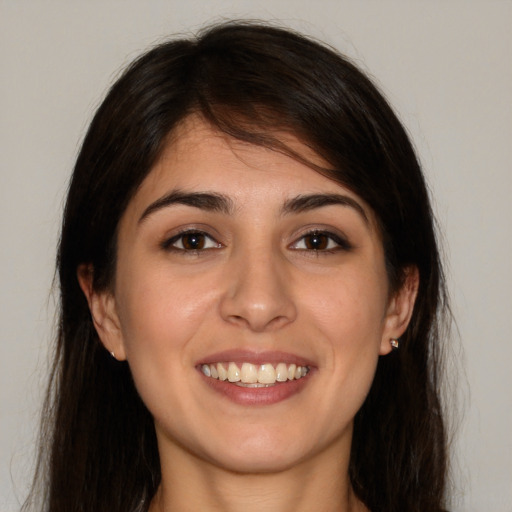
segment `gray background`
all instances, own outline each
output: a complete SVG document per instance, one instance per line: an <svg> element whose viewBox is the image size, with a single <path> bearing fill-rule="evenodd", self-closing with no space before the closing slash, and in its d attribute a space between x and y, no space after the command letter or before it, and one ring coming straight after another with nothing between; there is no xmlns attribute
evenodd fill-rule
<svg viewBox="0 0 512 512"><path fill-rule="evenodd" d="M455 336L451 374L458 374L459 382L447 394L459 397L458 436L454 442L453 511L512 512L512 319L512 236L511 179L512 115L512 1L418 1L272 0L104 1L11 1L0 0L0 412L0 511L12 512L25 495L33 465L38 410L45 381L48 345L53 336L54 302L51 291L58 226L69 173L91 114L119 70L143 49L172 33L193 31L209 21L233 17L273 19L323 39L354 58L364 68L371 71L411 132L431 186L449 260L448 275L460 335Z"/></svg>

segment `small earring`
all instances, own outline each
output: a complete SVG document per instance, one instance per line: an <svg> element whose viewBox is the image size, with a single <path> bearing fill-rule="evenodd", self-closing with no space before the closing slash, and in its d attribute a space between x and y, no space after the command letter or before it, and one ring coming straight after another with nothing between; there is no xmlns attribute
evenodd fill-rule
<svg viewBox="0 0 512 512"><path fill-rule="evenodd" d="M400 343L398 339L391 339L390 342L391 345L393 350L398 350L399 348Z"/></svg>
<svg viewBox="0 0 512 512"><path fill-rule="evenodd" d="M110 351L110 355L115 359L116 359L114 351Z"/></svg>

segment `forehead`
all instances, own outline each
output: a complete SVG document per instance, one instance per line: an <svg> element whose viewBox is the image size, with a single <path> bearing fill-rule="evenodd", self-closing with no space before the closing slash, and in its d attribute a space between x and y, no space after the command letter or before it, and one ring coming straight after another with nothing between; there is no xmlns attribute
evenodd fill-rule
<svg viewBox="0 0 512 512"><path fill-rule="evenodd" d="M140 187L128 208L129 212L138 215L152 202L172 191L187 192L211 192L228 196L238 209L254 207L276 209L291 198L308 194L344 194L361 204L369 220L374 226L372 210L362 199L342 185L316 171L311 167L329 168L328 163L295 136L284 133L271 134L297 157L293 157L280 151L232 138L216 129L198 116L190 116L172 132L167 141L160 157Z"/></svg>
<svg viewBox="0 0 512 512"><path fill-rule="evenodd" d="M268 175L274 172L295 174L297 178L304 178L312 184L324 180L318 173L287 155L272 149L235 139L217 130L199 116L193 115L185 119L170 135L159 159L147 178L146 182L167 180L176 182L200 180L201 184L212 183L228 174L233 174L238 170L240 174L250 176L246 171L250 169ZM314 165L324 167L328 164L308 147L290 134L277 134L276 139ZM260 174L254 173L256 181L265 178Z"/></svg>
<svg viewBox="0 0 512 512"><path fill-rule="evenodd" d="M244 175L248 169L266 174L275 173L295 173L296 177L304 177L312 183L318 181L319 175L307 165L277 149L254 144L234 138L213 127L198 116L189 116L171 135L165 146L160 158L152 172L154 178L158 179L159 175L167 173L172 169L176 179L191 178L190 172L200 174L203 180L220 178L224 174L239 170ZM289 151L295 153L306 162L321 167L326 167L329 165L307 146L301 142L293 135L281 133L270 134ZM181 175L182 167L189 167L186 176ZM263 177L256 173L255 177L257 181Z"/></svg>

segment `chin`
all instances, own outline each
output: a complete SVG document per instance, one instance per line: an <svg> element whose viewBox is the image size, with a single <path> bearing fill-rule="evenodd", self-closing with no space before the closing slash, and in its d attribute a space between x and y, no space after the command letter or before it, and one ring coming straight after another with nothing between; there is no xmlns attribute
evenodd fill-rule
<svg viewBox="0 0 512 512"><path fill-rule="evenodd" d="M275 430L264 432L260 431L256 433L251 433L243 437L233 435L224 443L216 444L215 449L210 451L207 456L210 462L230 472L245 474L252 474L277 473L290 469L309 457L313 456L316 451L314 446L308 446L307 440L289 433L282 432L277 437Z"/></svg>
<svg viewBox="0 0 512 512"><path fill-rule="evenodd" d="M304 458L304 454L280 453L275 450L270 450L248 451L242 450L236 454L224 454L219 458L209 461L229 472L241 474L267 474L284 472L298 465Z"/></svg>

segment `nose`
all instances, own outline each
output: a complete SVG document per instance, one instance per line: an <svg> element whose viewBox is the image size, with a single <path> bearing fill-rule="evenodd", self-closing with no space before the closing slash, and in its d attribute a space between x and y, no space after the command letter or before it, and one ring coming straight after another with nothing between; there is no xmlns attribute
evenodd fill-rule
<svg viewBox="0 0 512 512"><path fill-rule="evenodd" d="M226 270L226 287L220 305L220 312L223 319L232 324L248 328L255 332L271 331L281 328L295 320L297 313L296 305L291 290L291 279L284 260L277 255L271 255L262 251L255 254L240 254L231 261L229 266Z"/></svg>

